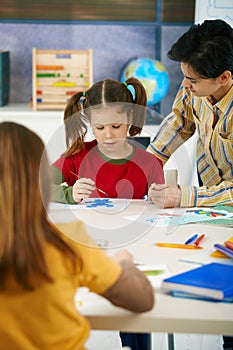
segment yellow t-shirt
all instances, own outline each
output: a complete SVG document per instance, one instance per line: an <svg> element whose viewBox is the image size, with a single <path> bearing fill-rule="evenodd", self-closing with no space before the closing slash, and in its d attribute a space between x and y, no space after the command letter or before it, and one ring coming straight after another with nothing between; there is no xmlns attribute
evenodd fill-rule
<svg viewBox="0 0 233 350"><path fill-rule="evenodd" d="M89 335L89 322L78 312L74 302L74 297L78 287L85 286L89 287L91 291L98 293L102 293L114 284L118 278L121 272L121 267L106 255L101 249L90 246L91 241L87 236L84 225L80 222L75 223L58 225L61 230L69 236L75 239L80 239L80 244L75 243L68 237L68 241L77 252L81 258L82 262L81 270L73 274L68 261L56 248L50 245L46 245L46 252L47 260L51 275L55 281L54 283L45 283L40 287L33 291L26 291L14 284L6 291L0 292L0 308L1 312L0 323L0 350L81 350L85 349L84 345ZM78 265L77 270L81 269Z"/></svg>

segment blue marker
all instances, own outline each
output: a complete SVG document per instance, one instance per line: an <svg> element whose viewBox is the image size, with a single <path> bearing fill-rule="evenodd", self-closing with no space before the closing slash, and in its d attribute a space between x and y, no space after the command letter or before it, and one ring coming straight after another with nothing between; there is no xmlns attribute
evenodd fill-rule
<svg viewBox="0 0 233 350"><path fill-rule="evenodd" d="M188 239L185 243L186 245L189 244L193 243L197 238L198 236L198 234L194 234L193 236Z"/></svg>
<svg viewBox="0 0 233 350"><path fill-rule="evenodd" d="M214 248L221 252L232 259L233 259L233 251L229 248L220 244L214 244Z"/></svg>

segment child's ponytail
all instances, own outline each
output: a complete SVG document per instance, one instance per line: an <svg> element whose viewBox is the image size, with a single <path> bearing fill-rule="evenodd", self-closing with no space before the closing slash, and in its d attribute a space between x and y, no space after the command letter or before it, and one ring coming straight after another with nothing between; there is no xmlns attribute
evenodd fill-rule
<svg viewBox="0 0 233 350"><path fill-rule="evenodd" d="M134 95L133 102L135 105L133 113L133 120L129 130L129 134L131 137L136 136L136 135L141 133L144 123L145 125L146 115L146 108L147 98L146 91L142 83L137 79L132 77L132 78L127 79L125 83L128 85L132 85L134 89Z"/></svg>
<svg viewBox="0 0 233 350"><path fill-rule="evenodd" d="M71 155L80 151L83 147L85 139L85 136L87 132L87 124L88 120L83 112L83 108L81 98L86 94L82 92L78 92L71 97L68 102L65 109L64 114L65 131L66 137L66 144L67 148L63 155L67 157Z"/></svg>

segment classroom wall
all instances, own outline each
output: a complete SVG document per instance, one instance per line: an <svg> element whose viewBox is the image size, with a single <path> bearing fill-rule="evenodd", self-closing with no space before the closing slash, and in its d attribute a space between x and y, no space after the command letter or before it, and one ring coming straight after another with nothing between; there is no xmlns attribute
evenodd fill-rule
<svg viewBox="0 0 233 350"><path fill-rule="evenodd" d="M118 80L120 75L121 69L128 60L135 57L149 57L153 58L157 57L156 48L156 25L150 24L116 24L112 25L106 24L63 24L29 23L14 23L0 23L0 50L9 50L11 63L10 86L10 103L29 102L32 94L32 48L36 47L39 49L82 49L93 48L94 74L94 81L110 78ZM170 76L170 88L168 94L162 101L160 111L162 115L167 114L170 110L172 102L181 80L181 74L179 65L167 59L166 54L171 45L189 26L161 26L161 44L160 51L161 61L167 69Z"/></svg>

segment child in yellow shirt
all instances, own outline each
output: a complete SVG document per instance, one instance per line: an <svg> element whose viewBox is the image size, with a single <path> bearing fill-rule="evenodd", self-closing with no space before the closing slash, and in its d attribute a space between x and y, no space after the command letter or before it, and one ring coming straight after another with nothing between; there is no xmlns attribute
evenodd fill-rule
<svg viewBox="0 0 233 350"><path fill-rule="evenodd" d="M49 166L43 143L37 135L23 126L15 123L3 122L0 126L0 167L1 171L0 184L0 305L1 312L0 325L0 348L4 349L25 350L64 350L85 349L84 345L89 335L89 323L77 310L74 303L74 296L78 287L85 286L106 298L115 305L137 312L141 312L149 310L153 307L154 295L151 285L143 273L135 268L131 254L125 250L118 252L114 260L106 255L103 251L95 246L88 236L82 223L73 223L73 225L60 225L60 229L50 222L47 215L47 210L50 198L51 183ZM80 236L80 241L86 244L77 244L69 238L71 226Z"/></svg>

